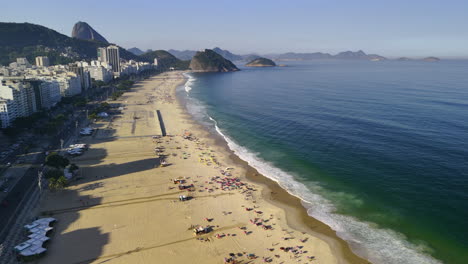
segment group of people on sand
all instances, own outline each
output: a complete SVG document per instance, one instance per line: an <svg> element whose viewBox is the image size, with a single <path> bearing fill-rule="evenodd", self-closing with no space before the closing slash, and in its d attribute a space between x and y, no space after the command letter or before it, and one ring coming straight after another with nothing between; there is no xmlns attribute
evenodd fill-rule
<svg viewBox="0 0 468 264"><path fill-rule="evenodd" d="M200 193L202 191L213 192L226 191L228 192L237 191L243 195L245 200L251 201L248 203L256 203L253 193L257 190L255 187L245 182L239 177L233 175L234 169L229 167L222 169L221 164L217 164L217 176L212 176L201 182L194 180L189 183L186 181L191 177L181 177L170 180L182 190L192 190L196 187ZM240 262L241 258L246 258L249 260L261 259L264 263L276 262L275 258L281 261L286 261L285 255L290 257L290 261L299 262L303 262L315 260L314 256L307 255L308 251L303 248L308 238L298 239L302 245L292 246L290 241L296 238L289 236L281 238L289 246L281 246L277 243L272 244L272 247L265 249L272 255L268 256L260 257L255 254L244 252L236 254L232 253L227 257L224 258L224 263L234 264ZM275 229L275 223L272 222L274 218L271 213L267 218L258 205L251 205L242 205L247 213L251 216L250 223L264 232L268 232ZM203 226L197 226L192 229L197 238L196 239L201 242L213 242L219 239L226 239L237 236L238 232L208 234L209 237L201 236L212 232L213 230ZM209 157L213 158L214 154L205 143L200 142L190 131L186 130L179 136L185 140L196 142L197 150L201 151L200 157L205 161L211 161ZM182 147L175 147L175 149L182 149L183 143L176 140L172 138L155 138L154 140L158 142L158 147L154 148L157 154L162 154L167 149L162 145L163 141L170 142L174 142ZM256 230L246 226L239 227L242 236L250 236ZM205 217L206 222L212 222L214 218ZM184 152L183 157L189 157L189 153ZM222 212L226 216L233 212ZM179 196L179 200L183 201L185 197ZM275 233L270 233L266 237L270 237ZM211 226L215 228L220 226ZM204 176L197 176L199 178Z"/></svg>

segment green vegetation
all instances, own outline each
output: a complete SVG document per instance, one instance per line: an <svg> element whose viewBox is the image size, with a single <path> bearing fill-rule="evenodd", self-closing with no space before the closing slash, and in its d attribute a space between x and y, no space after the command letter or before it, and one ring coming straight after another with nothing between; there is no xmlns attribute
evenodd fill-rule
<svg viewBox="0 0 468 264"><path fill-rule="evenodd" d="M163 70L166 70L172 67L179 70L183 70L188 69L189 63L191 62L187 61L184 61L180 60L168 52L163 50L157 50L155 51L147 52L139 56L143 59L150 62L154 62L154 59L157 58L158 60L158 67Z"/></svg>
<svg viewBox="0 0 468 264"><path fill-rule="evenodd" d="M92 87L96 88L100 88L104 86L105 84L106 83L100 80L97 80L97 81L93 79L92 80Z"/></svg>
<svg viewBox="0 0 468 264"><path fill-rule="evenodd" d="M64 168L69 165L69 160L66 158L60 155L56 152L52 152L46 157L45 162L46 165L49 166L56 168Z"/></svg>
<svg viewBox="0 0 468 264"><path fill-rule="evenodd" d="M134 82L129 80L124 80L122 81L117 85L117 89L121 91L126 91L131 90L129 89L133 86Z"/></svg>
<svg viewBox="0 0 468 264"><path fill-rule="evenodd" d="M99 119L98 113L99 115L99 113L108 111L111 107L107 102L103 102L97 107L88 115L88 119Z"/></svg>
<svg viewBox="0 0 468 264"><path fill-rule="evenodd" d="M47 181L49 181L48 187L49 185L49 189L54 191L59 190L60 190L64 189L67 185L67 180L63 174L57 178L51 178Z"/></svg>
<svg viewBox="0 0 468 264"><path fill-rule="evenodd" d="M119 91L112 93L111 98L111 99L115 101L116 100L121 96L122 96L124 92L120 91Z"/></svg>
<svg viewBox="0 0 468 264"><path fill-rule="evenodd" d="M50 60L51 64L65 64L80 59L93 59L97 57L97 48L110 45L102 42L82 40L68 37L53 30L42 26L28 23L0 23L0 64L5 65L15 61L19 57L26 57L32 64L36 56L48 56ZM142 61L141 58L120 47L119 52L121 57L125 59L130 59ZM68 54L66 58L62 53Z"/></svg>
<svg viewBox="0 0 468 264"><path fill-rule="evenodd" d="M49 180L52 179L57 179L62 176L64 176L64 174L62 170L58 169L48 169L44 176L45 176L45 178Z"/></svg>
<svg viewBox="0 0 468 264"><path fill-rule="evenodd" d="M220 55L212 50L206 49L202 52L197 52L195 56L191 59L190 68L195 71L215 72L219 72L238 71L239 69L230 61L224 58Z"/></svg>

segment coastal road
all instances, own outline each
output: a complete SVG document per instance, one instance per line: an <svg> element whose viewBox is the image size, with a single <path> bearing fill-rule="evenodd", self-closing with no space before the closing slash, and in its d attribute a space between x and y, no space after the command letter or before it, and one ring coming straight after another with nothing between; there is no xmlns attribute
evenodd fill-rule
<svg viewBox="0 0 468 264"><path fill-rule="evenodd" d="M40 165L44 163L45 159L45 154L41 153L36 158L31 167L9 192L7 196L0 203L0 244L4 242L6 239L22 211L22 207L27 206L25 202L30 200L31 195L38 189L38 172ZM55 149L60 148L60 138L65 139L65 142L69 142L78 132L76 126L72 124L75 120L73 120L67 128L63 129L61 133L52 139L51 146ZM85 115L80 114L77 119L80 124L84 123ZM11 249L3 249L7 251Z"/></svg>

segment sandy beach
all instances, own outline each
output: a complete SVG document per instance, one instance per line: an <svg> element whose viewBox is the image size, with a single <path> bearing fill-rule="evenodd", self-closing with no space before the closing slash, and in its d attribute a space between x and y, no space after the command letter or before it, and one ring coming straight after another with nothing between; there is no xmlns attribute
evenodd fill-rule
<svg viewBox="0 0 468 264"><path fill-rule="evenodd" d="M72 181L67 189L56 193L45 193L38 212L57 218L56 229L48 246L48 254L37 263L220 263L231 259L243 263L369 263L351 252L347 243L337 237L334 231L322 223L308 216L298 199L288 194L274 182L262 176L234 155L221 139L211 134L190 118L184 106L176 97L175 88L187 81L181 72L167 72L138 83L116 102L125 108L121 113L91 124L96 130L92 136L81 138L80 143L89 144L89 150L83 155L72 159L80 168L80 174ZM161 115L167 137L153 138L162 134L157 110ZM194 227L206 230L206 234L194 235ZM179 196L187 197L187 201L180 201Z"/></svg>

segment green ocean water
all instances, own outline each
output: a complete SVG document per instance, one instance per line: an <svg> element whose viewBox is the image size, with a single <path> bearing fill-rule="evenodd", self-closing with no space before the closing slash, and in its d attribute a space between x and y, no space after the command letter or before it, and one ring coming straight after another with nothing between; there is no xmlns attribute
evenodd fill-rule
<svg viewBox="0 0 468 264"><path fill-rule="evenodd" d="M350 243L355 251L376 263L468 263L468 253L468 165L468 61L442 61L437 63L417 62L315 61L311 62L290 62L288 67L244 69L240 72L219 74L192 74L186 86L189 111L201 122L224 136L230 146L238 155L265 175L279 182L282 187L302 199L310 215L328 224Z"/></svg>

